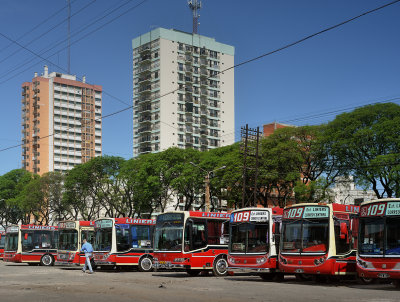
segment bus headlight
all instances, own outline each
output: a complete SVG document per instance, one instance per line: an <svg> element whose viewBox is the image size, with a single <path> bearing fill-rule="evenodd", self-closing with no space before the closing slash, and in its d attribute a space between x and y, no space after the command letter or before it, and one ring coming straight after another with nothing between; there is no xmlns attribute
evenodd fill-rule
<svg viewBox="0 0 400 302"><path fill-rule="evenodd" d="M73 260L75 256L75 253L74 252L70 252L69 256L69 260Z"/></svg>
<svg viewBox="0 0 400 302"><path fill-rule="evenodd" d="M369 267L368 266L366 262L361 260L362 259L358 259L358 262L361 267L365 268Z"/></svg>
<svg viewBox="0 0 400 302"><path fill-rule="evenodd" d="M324 263L326 259L325 257L321 257L320 259L315 259L314 262L315 265L319 265Z"/></svg>
<svg viewBox="0 0 400 302"><path fill-rule="evenodd" d="M229 257L228 260L230 263L235 264L235 259L233 257Z"/></svg>
<svg viewBox="0 0 400 302"><path fill-rule="evenodd" d="M264 257L260 258L259 258L256 260L257 264L261 264L265 262L266 262L266 258Z"/></svg>

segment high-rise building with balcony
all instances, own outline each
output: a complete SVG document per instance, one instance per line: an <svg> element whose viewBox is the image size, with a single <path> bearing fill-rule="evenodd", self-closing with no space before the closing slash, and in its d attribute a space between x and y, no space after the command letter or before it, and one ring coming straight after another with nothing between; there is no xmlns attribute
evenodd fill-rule
<svg viewBox="0 0 400 302"><path fill-rule="evenodd" d="M30 172L41 174L51 171L58 171L63 172L102 154L102 125L101 121L102 101L102 86L85 83L85 76L82 81L77 81L76 76L53 72L49 74L47 66L45 66L43 75L38 76L36 72L32 82L26 82L22 84L22 167Z"/></svg>
<svg viewBox="0 0 400 302"><path fill-rule="evenodd" d="M145 153L162 151L170 147L191 148L205 151L209 149L232 144L234 140L234 69L222 71L234 65L234 47L229 45L217 42L212 38L171 29L157 28L132 40L133 54L133 103L134 107L133 128L133 149L134 157Z"/></svg>

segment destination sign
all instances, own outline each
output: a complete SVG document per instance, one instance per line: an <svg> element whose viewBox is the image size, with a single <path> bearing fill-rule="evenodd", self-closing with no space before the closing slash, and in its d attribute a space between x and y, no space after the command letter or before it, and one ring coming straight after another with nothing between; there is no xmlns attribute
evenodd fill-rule
<svg viewBox="0 0 400 302"><path fill-rule="evenodd" d="M384 216L386 212L386 208L387 204L385 203L370 203L372 204L368 204L361 207L360 216L363 217L369 217L380 216Z"/></svg>
<svg viewBox="0 0 400 302"><path fill-rule="evenodd" d="M96 224L95 227L98 228L111 228L113 225L113 221L110 219L105 219L101 220L98 220L94 223Z"/></svg>
<svg viewBox="0 0 400 302"><path fill-rule="evenodd" d="M75 229L76 227L76 226L75 222L71 222L72 221L68 222L60 222L58 225L59 228L62 229Z"/></svg>
<svg viewBox="0 0 400 302"><path fill-rule="evenodd" d="M329 208L326 206L306 206L302 207L295 207L287 209L284 210L284 213L283 218L286 219L298 219L302 218L306 219L327 218L329 217Z"/></svg>
<svg viewBox="0 0 400 302"><path fill-rule="evenodd" d="M400 203L399 201L397 202L388 202L387 204L386 215L389 216L400 215Z"/></svg>
<svg viewBox="0 0 400 302"><path fill-rule="evenodd" d="M7 227L6 232L7 233L18 233L19 229L19 227L17 226L9 226L11 227Z"/></svg>
<svg viewBox="0 0 400 302"><path fill-rule="evenodd" d="M230 219L231 222L245 222L249 221L254 222L264 222L268 221L269 218L268 211L263 211L259 210L261 211L245 211L233 213L231 214Z"/></svg>

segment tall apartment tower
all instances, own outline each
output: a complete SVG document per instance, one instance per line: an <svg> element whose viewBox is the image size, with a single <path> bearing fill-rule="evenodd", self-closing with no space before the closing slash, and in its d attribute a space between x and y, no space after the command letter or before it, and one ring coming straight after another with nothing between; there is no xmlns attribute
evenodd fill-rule
<svg viewBox="0 0 400 302"><path fill-rule="evenodd" d="M210 149L234 143L234 69L224 72L223 70L234 65L234 47L229 45L217 42L212 38L171 29L157 28L132 40L133 54L133 99L134 111L133 126L134 130L133 139L133 149L134 157L145 153L162 151L170 147L192 148L204 151Z"/></svg>
<svg viewBox="0 0 400 302"><path fill-rule="evenodd" d="M101 122L102 100L102 87L85 83L85 76L81 82L77 80L76 76L53 72L49 74L47 66L45 66L43 75L38 76L36 72L32 82L26 82L22 84L22 167L30 172L41 174L51 171L58 171L63 172L71 169L76 165L86 162L96 156L102 156L102 126Z"/></svg>

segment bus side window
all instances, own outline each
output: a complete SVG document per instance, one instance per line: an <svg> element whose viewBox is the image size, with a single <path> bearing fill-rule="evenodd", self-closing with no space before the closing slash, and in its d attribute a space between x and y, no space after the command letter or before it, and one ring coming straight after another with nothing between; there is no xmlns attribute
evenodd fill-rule
<svg viewBox="0 0 400 302"><path fill-rule="evenodd" d="M220 239L221 235L221 228L222 222L218 221L209 220L207 221L208 237L208 244L213 245L219 244Z"/></svg>
<svg viewBox="0 0 400 302"><path fill-rule="evenodd" d="M339 254L343 254L349 252L351 247L350 241L348 235L349 237L349 231L348 233L350 221L346 220L335 220L334 225L335 237L336 249L336 253ZM347 234L344 234L343 226L346 225L347 229Z"/></svg>
<svg viewBox="0 0 400 302"><path fill-rule="evenodd" d="M192 239L193 245L193 249L200 249L207 246L206 224L206 222L204 221L194 221L192 231L193 229Z"/></svg>

